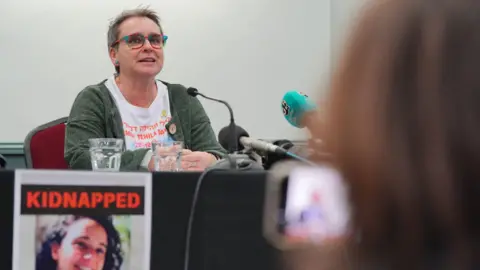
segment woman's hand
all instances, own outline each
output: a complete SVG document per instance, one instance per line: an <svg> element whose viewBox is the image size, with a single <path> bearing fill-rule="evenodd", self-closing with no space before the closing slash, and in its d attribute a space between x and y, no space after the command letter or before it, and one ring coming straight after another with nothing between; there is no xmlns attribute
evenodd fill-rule
<svg viewBox="0 0 480 270"><path fill-rule="evenodd" d="M182 169L185 171L202 171L206 169L208 167L214 164L217 160L215 156L209 153L205 152L185 150L183 150L181 159Z"/></svg>

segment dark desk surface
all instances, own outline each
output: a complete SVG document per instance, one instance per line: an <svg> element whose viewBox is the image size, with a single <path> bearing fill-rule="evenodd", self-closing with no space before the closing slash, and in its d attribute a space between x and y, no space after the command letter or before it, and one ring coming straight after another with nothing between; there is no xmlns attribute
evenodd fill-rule
<svg viewBox="0 0 480 270"><path fill-rule="evenodd" d="M201 188L193 226L190 254L190 270L216 270L277 269L276 264L278 257L278 252L268 245L262 234L262 224L265 172L247 172L234 174L226 172L212 172L205 178ZM194 189L199 177L199 173L153 173L152 233L151 262L152 269L183 270L187 222L192 202ZM14 171L0 171L0 187L3 199L3 220L0 224L1 239L0 246L3 250L12 250ZM0 262L0 269L11 269L12 254L3 251Z"/></svg>

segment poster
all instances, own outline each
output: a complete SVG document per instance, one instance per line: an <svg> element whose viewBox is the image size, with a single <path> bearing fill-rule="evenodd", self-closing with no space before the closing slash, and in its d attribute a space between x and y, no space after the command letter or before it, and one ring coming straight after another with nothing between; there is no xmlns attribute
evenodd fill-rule
<svg viewBox="0 0 480 270"><path fill-rule="evenodd" d="M151 173L120 173L104 172L17 170L15 177L15 194L13 256L13 270L117 270L150 269L151 209Z"/></svg>

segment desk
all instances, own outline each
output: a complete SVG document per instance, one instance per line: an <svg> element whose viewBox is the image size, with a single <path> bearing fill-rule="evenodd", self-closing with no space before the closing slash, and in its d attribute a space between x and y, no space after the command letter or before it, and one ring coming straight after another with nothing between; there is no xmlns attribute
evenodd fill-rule
<svg viewBox="0 0 480 270"><path fill-rule="evenodd" d="M209 173L203 182L196 210L192 234L190 256L190 270L232 270L259 269L264 270L277 269L276 264L279 258L277 251L268 245L262 234L262 224L264 189L266 172L243 172L234 174L222 171ZM154 173L152 189L153 193L152 204L152 232L151 263L152 269L183 270L185 241L185 235L194 189L200 175L199 173ZM12 269L12 254L6 250L12 250L13 230L14 171L0 171L0 188L3 205L2 218L0 225L0 248L4 251L0 257L0 269Z"/></svg>

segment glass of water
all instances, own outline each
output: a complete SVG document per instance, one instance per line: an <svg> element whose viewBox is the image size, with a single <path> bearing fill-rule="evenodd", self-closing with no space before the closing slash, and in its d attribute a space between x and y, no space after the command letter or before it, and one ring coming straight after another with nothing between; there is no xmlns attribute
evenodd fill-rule
<svg viewBox="0 0 480 270"><path fill-rule="evenodd" d="M152 150L153 154L154 166L155 171L181 171L181 154L184 147L183 142L179 141L165 141L163 142L152 142Z"/></svg>
<svg viewBox="0 0 480 270"><path fill-rule="evenodd" d="M119 171L120 167L121 159L121 155L123 151L123 140L114 138L95 138L93 139L89 139L91 162L93 171Z"/></svg>

